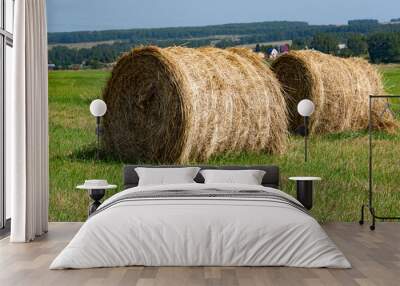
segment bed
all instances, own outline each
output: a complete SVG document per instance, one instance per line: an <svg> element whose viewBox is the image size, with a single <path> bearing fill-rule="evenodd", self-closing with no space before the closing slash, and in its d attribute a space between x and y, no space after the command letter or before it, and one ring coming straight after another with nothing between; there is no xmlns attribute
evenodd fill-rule
<svg viewBox="0 0 400 286"><path fill-rule="evenodd" d="M124 190L106 200L92 216L86 221L73 239L50 265L50 269L89 268L99 267L142 266L282 266L316 268L322 267L337 268L351 268L350 263L317 222L298 201L289 195L279 190L279 168L275 166L234 166L226 167L200 166L201 170L219 169L230 170L260 170L265 171L260 185L205 183L202 175L198 172L193 183L143 186L138 186L139 178L135 168L144 166L129 165L124 167Z"/></svg>

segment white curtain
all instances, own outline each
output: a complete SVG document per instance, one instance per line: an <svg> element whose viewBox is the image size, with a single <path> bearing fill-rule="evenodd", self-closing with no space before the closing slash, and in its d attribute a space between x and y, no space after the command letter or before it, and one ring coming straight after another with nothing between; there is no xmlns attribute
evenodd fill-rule
<svg viewBox="0 0 400 286"><path fill-rule="evenodd" d="M10 98L6 98L6 185L11 191L11 231L10 242L28 242L48 231L48 225L48 98L47 29L45 0L16 0L15 5L14 40L14 53L13 88L14 92Z"/></svg>

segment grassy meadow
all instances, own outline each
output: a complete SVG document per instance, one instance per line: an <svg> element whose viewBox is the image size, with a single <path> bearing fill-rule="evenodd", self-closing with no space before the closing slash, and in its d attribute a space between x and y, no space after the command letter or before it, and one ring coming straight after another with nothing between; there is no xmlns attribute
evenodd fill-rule
<svg viewBox="0 0 400 286"><path fill-rule="evenodd" d="M99 162L95 160L95 121L89 111L89 105L92 100L101 97L101 92L110 72L95 70L86 71L54 71L49 73L50 166L50 221L86 221L89 199L85 191L76 190L75 186L86 179L103 178L120 186L122 182L122 167L124 163L108 157ZM305 165L303 161L303 137L291 136L289 150L283 156L272 156L265 154L232 154L216 157L204 163L221 165L228 164L277 164L281 169L282 184L281 189L293 195L295 191L295 184L287 179L291 176L306 175L319 176L324 179L316 184L313 214L320 222L337 221L359 221L360 204L367 201L368 173L368 139L366 131L344 133L310 137L309 150L310 161ZM375 205L379 215L398 215L400 211L400 143L400 134L392 134L376 133L374 143L374 167ZM396 65L379 66L382 71L387 91L393 94L400 94L400 66ZM108 196L121 190L121 188L108 193Z"/></svg>

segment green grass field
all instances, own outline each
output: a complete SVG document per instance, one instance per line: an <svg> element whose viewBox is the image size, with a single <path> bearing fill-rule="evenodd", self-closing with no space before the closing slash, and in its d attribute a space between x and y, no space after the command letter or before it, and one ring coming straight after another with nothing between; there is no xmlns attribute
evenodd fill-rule
<svg viewBox="0 0 400 286"><path fill-rule="evenodd" d="M49 74L50 166L50 221L86 221L89 199L86 193L75 189L76 185L89 178L103 178L120 186L122 182L122 163L109 158L99 162L95 161L95 121L90 114L89 105L92 100L100 97L109 73L104 71L56 71ZM205 163L222 165L227 164L276 164L281 167L282 183L282 190L294 195L295 185L286 178L296 175L310 175L323 177L323 181L316 186L314 207L312 213L320 222L335 221L359 221L359 206L367 200L368 170L368 140L366 132L354 132L310 137L310 162L303 164L303 139L295 136L291 137L289 150L283 156L272 156L264 154L231 154L214 158ZM376 191L376 208L380 214L393 215L400 213L400 175L400 135L392 135L380 133L375 136L374 184ZM400 66L393 65L380 67L384 74L385 83L388 92L400 94Z"/></svg>

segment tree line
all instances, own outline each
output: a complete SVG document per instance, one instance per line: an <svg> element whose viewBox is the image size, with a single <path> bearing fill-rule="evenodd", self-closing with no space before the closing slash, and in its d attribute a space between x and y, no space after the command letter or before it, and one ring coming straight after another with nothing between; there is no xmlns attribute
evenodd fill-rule
<svg viewBox="0 0 400 286"><path fill-rule="evenodd" d="M375 33L368 36L361 34L350 34L346 40L341 42L338 37L333 34L316 34L313 38L296 40L293 43L293 48L298 49L311 48L326 53L344 57L359 56L368 57L372 63L400 63L400 32L387 32L385 33ZM338 46L342 43L344 47Z"/></svg>
<svg viewBox="0 0 400 286"><path fill-rule="evenodd" d="M65 32L49 33L48 38L49 44L61 44L116 40L132 42L130 41L175 40L184 39L188 40L196 38L210 38L223 35L244 37L243 36L257 37L261 40L266 41L276 41L300 38L311 37L318 33L334 33L340 35L344 35L350 33L359 33L392 32L396 31L400 32L400 24L393 22L390 24L381 24L377 20L369 19L363 20L350 20L347 25L310 25L306 22L292 21L276 21L236 24L214 25L198 27L153 28L143 29L134 29L95 31Z"/></svg>
<svg viewBox="0 0 400 286"><path fill-rule="evenodd" d="M112 44L103 44L88 48L70 48L60 45L55 46L49 50L49 63L53 63L59 68L66 68L78 64L97 68L104 64L114 62L120 55L136 46L152 44L162 47L173 46L181 46L196 47L213 45L222 48L246 44L250 44L293 39L293 49L299 49L310 48L345 57L352 56L368 56L373 63L400 62L400 24L381 24L376 20L353 20L342 26L324 25L309 25L304 22L268 22L245 24L233 24L201 27L123 30L90 32L49 33L49 42L55 42L71 43L75 41L85 42L89 41L118 40ZM339 44L345 44L345 47L339 47Z"/></svg>
<svg viewBox="0 0 400 286"><path fill-rule="evenodd" d="M90 42L115 40L132 41L157 40L205 38L221 35L253 35L258 34L267 35L271 38L278 37L282 34L292 33L298 31L300 32L305 30L310 26L305 22L273 21L275 22L264 22L241 24L233 24L217 25L198 27L155 28L147 29L110 30L104 31L63 32L59 33L48 33L48 40L49 44L71 43Z"/></svg>

